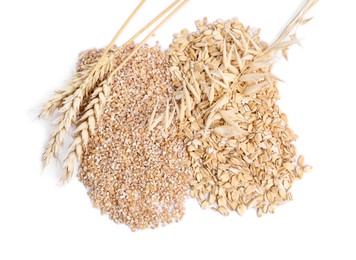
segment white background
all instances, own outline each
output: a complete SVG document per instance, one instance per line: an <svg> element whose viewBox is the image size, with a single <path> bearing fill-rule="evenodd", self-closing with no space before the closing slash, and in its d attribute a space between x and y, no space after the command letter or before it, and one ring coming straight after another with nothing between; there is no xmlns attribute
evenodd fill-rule
<svg viewBox="0 0 356 260"><path fill-rule="evenodd" d="M13 0L0 2L1 127L0 214L0 259L201 259L356 259L355 244L356 225L355 218L356 152L355 129L355 29L356 21L352 1L322 1L309 13L316 18L298 31L304 48L293 47L290 52L290 62L280 60L274 72L287 82L280 85L282 110L287 113L292 128L300 137L296 143L298 152L305 155L307 162L314 166L314 170L293 187L294 201L276 209L276 214L258 218L253 210L241 217L236 214L225 217L211 211L200 209L196 201L189 199L186 204L186 215L180 223L153 230L147 230L133 233L126 226L114 224L92 207L84 188L76 179L63 188L58 187L59 166L54 165L43 171L40 160L43 148L50 132L50 123L35 119L41 103L49 98L53 90L62 87L74 71L78 53L85 49L107 45L116 31L139 1L99 0L69 0L55 1L35 0L29 1ZM191 0L189 4L162 28L151 42L159 40L166 49L174 34L183 28L194 29L194 21L206 16L210 19L238 17L244 24L262 28L262 38L270 43L304 1L300 0L231 0L207 1ZM122 43L139 28L168 5L171 1L149 0L117 43Z"/></svg>

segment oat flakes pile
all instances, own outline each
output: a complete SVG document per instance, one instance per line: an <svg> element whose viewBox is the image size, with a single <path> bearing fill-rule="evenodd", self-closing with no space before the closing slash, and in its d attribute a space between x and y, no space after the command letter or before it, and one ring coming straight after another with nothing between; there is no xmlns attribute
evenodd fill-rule
<svg viewBox="0 0 356 260"><path fill-rule="evenodd" d="M156 47L149 48L146 44L119 72L113 79L111 96L107 102L103 115L95 130L95 134L91 135L87 148L84 153L79 173L79 178L86 188L94 206L100 209L102 213L107 213L113 221L127 224L134 230L150 227L152 228L181 219L184 213L184 200L187 192L186 153L182 138L178 134L178 127L174 123L166 130L163 125L158 127L153 131L148 131L148 122L152 113L156 108L157 113L167 113L167 120L172 121L174 111L167 111L166 106L156 107L157 101L168 96L171 83L170 76L164 54ZM124 53L129 53L135 45L130 45ZM119 56L118 63L125 57Z"/></svg>
<svg viewBox="0 0 356 260"><path fill-rule="evenodd" d="M244 27L236 18L231 20L219 20L209 25L206 18L196 23L198 32L189 33L186 29L176 35L167 53L175 89L172 99L176 100L179 106L179 115L180 127L185 137L190 163L190 196L198 199L202 208L211 208L226 216L231 211L237 211L241 216L247 207L256 208L259 217L263 213L274 212L275 207L292 199L291 188L296 179L300 179L309 168L303 165L303 156L296 164L296 150L293 143L297 137L288 126L286 115L281 112L276 102L279 98L276 78L270 71L277 52L282 51L285 55L289 46L296 43L294 39L279 42L274 46L269 46L259 39L259 31Z"/></svg>

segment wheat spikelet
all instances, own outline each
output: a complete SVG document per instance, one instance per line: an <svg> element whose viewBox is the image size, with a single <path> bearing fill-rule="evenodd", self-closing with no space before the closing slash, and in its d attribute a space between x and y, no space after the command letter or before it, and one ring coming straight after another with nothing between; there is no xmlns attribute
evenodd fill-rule
<svg viewBox="0 0 356 260"><path fill-rule="evenodd" d="M69 153L64 163L65 163L64 167L63 172L60 178L60 183L63 184L68 183L72 177L74 170L75 163L77 159L81 158L83 152L82 147L83 139L81 135L77 135L79 136L76 136L69 149ZM86 135L88 135L87 130L83 130L81 134Z"/></svg>
<svg viewBox="0 0 356 260"><path fill-rule="evenodd" d="M108 81L104 82L101 87L99 87L92 93L90 102L86 107L84 113L78 121L78 123L82 123L86 120L93 120L99 121L104 109L104 106L108 97L109 97L111 89L110 88L111 83L111 79L108 79ZM94 131L95 125L95 121L91 124L89 124L91 132L91 133Z"/></svg>
<svg viewBox="0 0 356 260"><path fill-rule="evenodd" d="M44 152L42 157L43 165L45 166L49 164L49 163L53 158L53 154L58 153L59 147L54 144L58 144L57 138L62 138L61 134L63 136L65 131L64 130L57 134L52 134L50 137L50 139L45 148L45 152Z"/></svg>
<svg viewBox="0 0 356 260"><path fill-rule="evenodd" d="M48 118L52 116L58 108L59 109L63 104L64 100L70 96L82 85L85 80L90 74L90 73L96 64L87 64L84 70L75 73L65 89L57 90L51 99L44 103L41 111L39 115L39 118Z"/></svg>
<svg viewBox="0 0 356 260"><path fill-rule="evenodd" d="M61 110L67 109L64 111L62 111L55 121L56 128L51 135L49 140L46 146L42 159L44 166L47 166L52 159L57 156L62 145L66 134L69 132L76 115L79 110L81 101L83 100L83 92L79 89L72 95L75 96L68 99L72 99L72 102L66 102Z"/></svg>
<svg viewBox="0 0 356 260"><path fill-rule="evenodd" d="M72 177L74 170L75 163L76 161L80 162L82 156L83 148L86 148L89 138L89 133L94 133L96 123L99 122L101 116L104 110L106 102L110 95L111 91L111 78L109 78L104 82L92 93L91 98L91 102L87 106L84 113L78 122L77 128L74 134L75 136L74 140L70 146L68 154L64 162L64 167L62 175L60 181L63 184L69 182Z"/></svg>

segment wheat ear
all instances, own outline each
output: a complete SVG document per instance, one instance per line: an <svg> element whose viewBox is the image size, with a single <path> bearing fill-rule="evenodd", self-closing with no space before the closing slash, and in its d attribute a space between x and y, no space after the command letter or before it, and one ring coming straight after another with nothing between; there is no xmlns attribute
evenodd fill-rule
<svg viewBox="0 0 356 260"><path fill-rule="evenodd" d="M85 68L85 70L78 72L75 73L65 89L57 90L50 100L49 100L45 103L44 103L41 111L39 115L39 118L48 118L52 116L58 108L60 108L63 104L64 100L75 92L83 83L85 79L86 78L90 75L91 71L94 67L94 64L87 64Z"/></svg>
<svg viewBox="0 0 356 260"><path fill-rule="evenodd" d="M142 0L118 31L96 65L89 75L79 87L75 90L73 94L65 98L64 99L64 103L59 109L60 114L57 120L57 126L52 134L43 154L43 158L42 159L44 166L47 166L52 159L58 155L59 150L63 143L64 138L66 133L69 132L71 126L74 122L84 98L88 95L90 91L94 88L98 81L104 79L109 70L111 72L113 58L109 57L109 58L105 56L111 48L118 37L122 32L129 22L141 7L146 0Z"/></svg>
<svg viewBox="0 0 356 260"><path fill-rule="evenodd" d="M95 129L96 122L99 122L101 116L106 104L106 102L110 95L111 91L111 80L109 79L96 89L91 96L91 102L87 105L86 109L86 113L82 116L78 122L77 128L74 134L75 138L70 146L68 154L64 162L64 168L60 179L60 183L64 184L70 181L73 175L76 160L80 163L84 147L86 149L89 139L89 133L93 133Z"/></svg>
<svg viewBox="0 0 356 260"><path fill-rule="evenodd" d="M56 127L50 138L49 142L46 146L45 151L43 155L43 160L44 166L47 166L52 159L58 155L59 150L61 147L66 134L69 132L72 125L75 121L76 117L78 114L85 95L87 95L89 90L91 86L96 84L102 73L99 72L99 74L95 74L86 78L79 88L70 96L65 99L63 106L59 110L59 115L55 122Z"/></svg>
<svg viewBox="0 0 356 260"><path fill-rule="evenodd" d="M114 57L112 56L109 58L106 57L109 51L111 50L117 39L121 34L131 20L136 14L145 2L147 0L142 0L139 4L126 20L115 35L97 63L92 67L90 67L90 72L86 71L86 76L82 75L84 73L77 72L65 90L56 91L54 96L48 101L44 104L38 118L47 118L52 116L56 110L60 108L63 104L63 101L70 96L73 95L76 90L83 85L86 78L91 76L100 80L103 80L104 76L110 71L111 67L111 63ZM93 81L94 83L86 86L85 91L86 95L95 85L97 82ZM97 73L103 76L101 77L96 77Z"/></svg>

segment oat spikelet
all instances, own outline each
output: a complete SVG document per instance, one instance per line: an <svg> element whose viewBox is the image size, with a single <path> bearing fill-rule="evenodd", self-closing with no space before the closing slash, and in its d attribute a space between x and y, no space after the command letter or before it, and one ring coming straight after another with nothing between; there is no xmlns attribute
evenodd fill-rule
<svg viewBox="0 0 356 260"><path fill-rule="evenodd" d="M253 70L265 68L270 68L273 64L278 53L281 52L284 58L288 60L288 51L290 47L296 44L300 44L297 38L296 33L298 26L303 25L310 21L310 19L305 19L305 16L308 12L319 0L307 0L303 6L292 20L284 29L280 35L275 39L273 43L255 56L250 59L247 59L249 61L248 65L243 68L241 72L236 78L232 85L231 90L234 91L241 81L250 82L253 86L246 89L245 94L248 95L255 94L264 87L259 84L254 85L252 77L256 76L260 76L256 74L255 75L251 74L250 70ZM244 58L246 61L246 56Z"/></svg>
<svg viewBox="0 0 356 260"><path fill-rule="evenodd" d="M296 41L296 37L294 33L291 33L296 30L299 25L303 25L310 21L312 19L306 19L304 18L307 13L318 1L319 0L307 0L304 5L292 20L285 28L282 32L272 44L270 49L273 50L276 46L282 42L289 36L296 45L300 42Z"/></svg>
<svg viewBox="0 0 356 260"><path fill-rule="evenodd" d="M260 61L273 63L274 58L278 52L281 52L284 57L288 60L288 51L289 47L296 44L301 45L296 35L296 32L299 26L305 24L312 19L305 19L305 16L308 12L319 0L307 0L303 6L296 15L291 21L284 29L280 35L275 39L273 43L256 57L254 61Z"/></svg>
<svg viewBox="0 0 356 260"><path fill-rule="evenodd" d="M96 123L98 123L103 112L104 111L106 102L110 95L111 91L111 87L112 79L108 78L100 87L95 90L91 96L91 102L87 106L84 114L78 122L79 124L74 134L75 136L74 140L70 146L68 154L64 162L64 167L62 175L60 179L60 183L64 184L70 181L73 175L76 161L80 162L82 155L83 149L85 149L88 143L89 139L89 133L92 134L94 133Z"/></svg>

